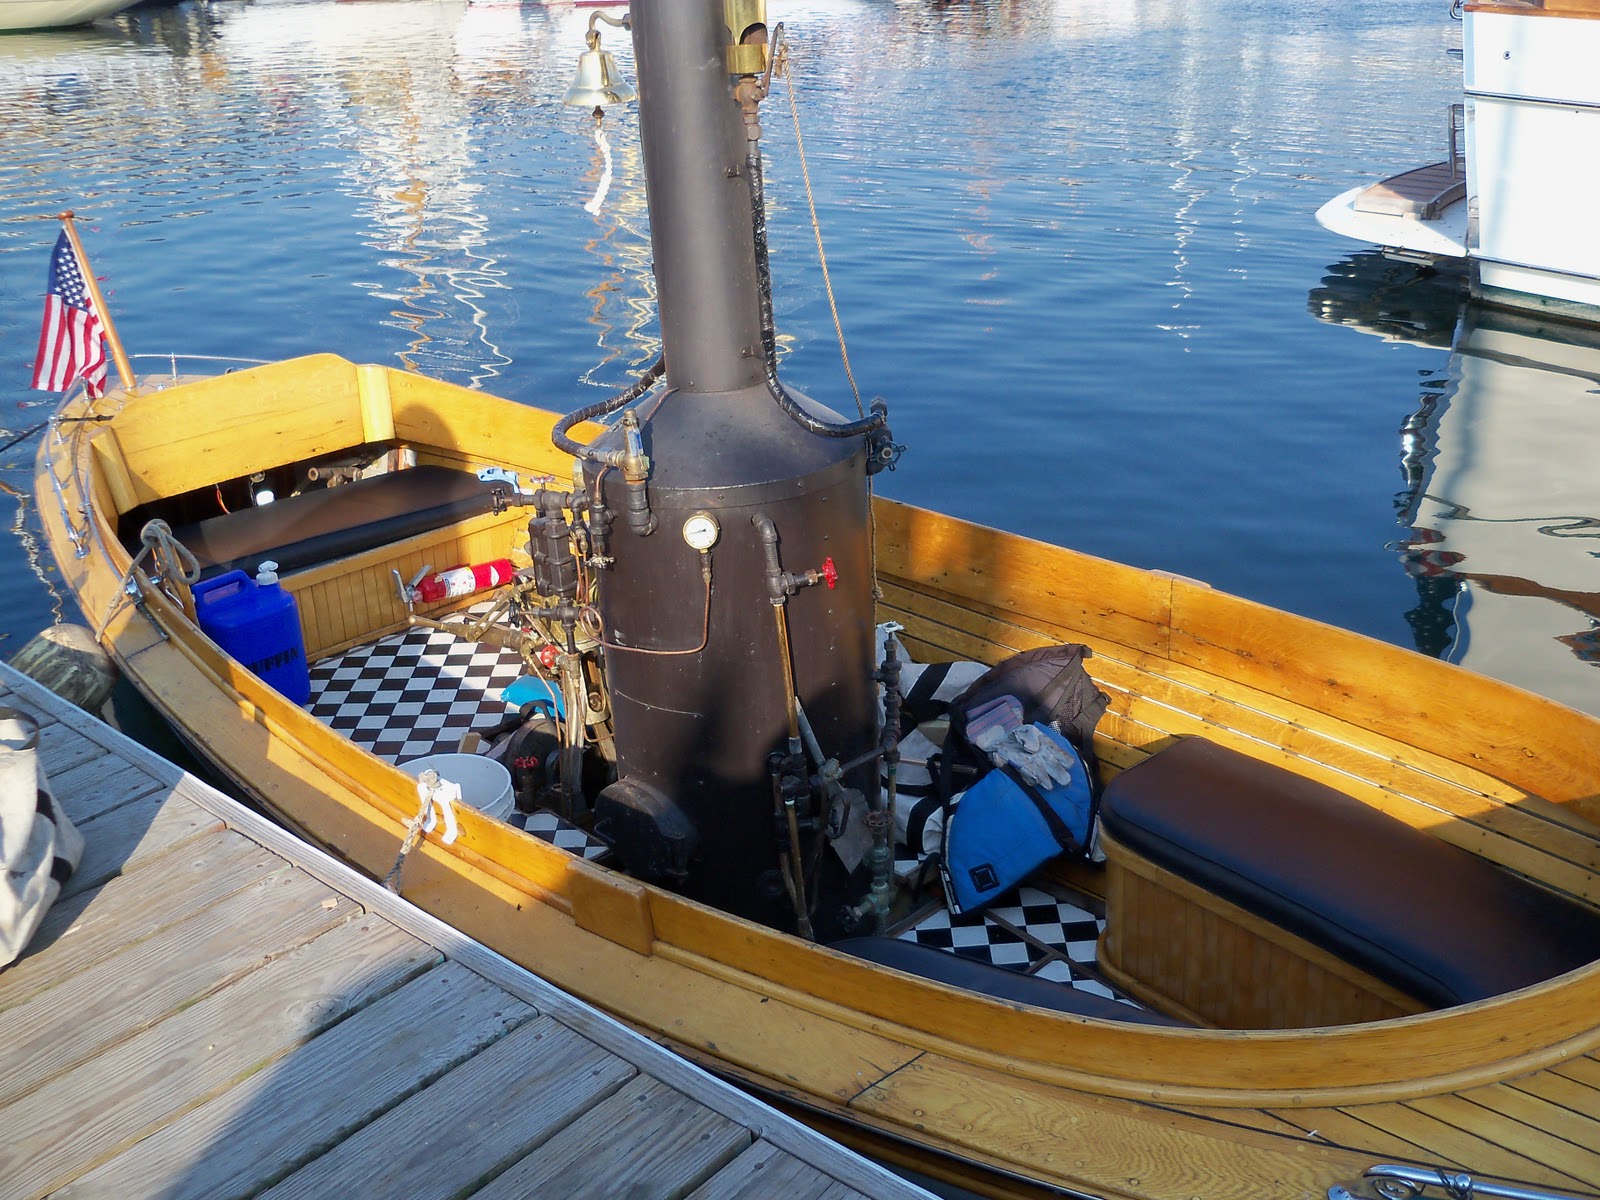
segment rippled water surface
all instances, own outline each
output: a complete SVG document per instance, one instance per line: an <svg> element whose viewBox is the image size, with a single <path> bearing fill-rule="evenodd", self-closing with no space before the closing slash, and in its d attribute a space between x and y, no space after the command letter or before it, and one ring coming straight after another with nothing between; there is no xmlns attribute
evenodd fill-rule
<svg viewBox="0 0 1600 1200"><path fill-rule="evenodd" d="M1600 711L1593 655L1595 485L1589 484L1598 351L1575 334L1459 318L1456 284L1364 253L1314 224L1317 205L1355 182L1440 156L1447 103L1459 95L1459 29L1441 0L1136 0L1111 6L1079 0L769 0L792 40L795 107L850 361L864 394L888 397L907 456L881 489L896 497L1144 566L1160 566L1275 605L1471 664ZM320 350L408 367L553 408L572 409L623 385L658 349L635 116L613 111L602 126L560 104L589 14L584 8L413 0L215 2L130 14L85 30L0 37L0 371L12 436L44 418L49 397L26 390L53 225L27 217L74 207L128 350L276 358ZM778 85L764 112L777 307L788 382L839 408L853 407L817 260L788 90ZM27 501L20 499L0 594L13 647L61 607L33 554ZM0 480L28 491L31 438L0 455ZM625 38L611 31L605 41L628 67Z"/></svg>

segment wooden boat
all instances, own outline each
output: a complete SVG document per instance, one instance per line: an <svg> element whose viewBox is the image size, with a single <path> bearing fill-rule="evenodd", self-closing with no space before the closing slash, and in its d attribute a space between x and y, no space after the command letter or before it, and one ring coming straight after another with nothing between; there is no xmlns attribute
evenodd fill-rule
<svg viewBox="0 0 1600 1200"><path fill-rule="evenodd" d="M1002 1001L862 961L638 882L503 823L463 809L454 846L429 836L407 860L403 891L413 902L680 1050L845 1132L878 1135L919 1158L948 1154L958 1175L997 1194L1032 1194L1016 1180L1101 1196L1319 1195L1382 1160L1449 1166L1549 1187L1595 1190L1600 1177L1600 965L1454 1009L1330 1027L1247 1031L1142 1026ZM1020 649L1072 640L1092 646L1091 673L1112 701L1096 741L1107 774L1131 767L1176 736L1194 734L1339 789L1417 829L1588 904L1600 893L1600 723L1556 704L1429 659L1235 598L1182 578L1137 570L878 499L880 615L905 624L904 643L918 657L994 661ZM41 519L66 583L128 676L207 759L291 827L378 878L388 872L417 805L415 781L287 700L198 632L176 585L152 586L118 535L122 514L288 463L321 462L363 445L407 446L419 463L562 475L568 466L547 440L554 415L402 372L320 355L203 380L146 381L139 394L66 405L37 465ZM523 512L479 515L287 575L313 661L407 627L391 572L498 557L520 536ZM1166 935L1205 943L1197 968L1248 987L1222 931L1175 924ZM1079 866L1058 877L1091 894L1105 891L1105 868Z"/></svg>
<svg viewBox="0 0 1600 1200"><path fill-rule="evenodd" d="M843 1137L993 1196L1198 1197L1596 1194L1600 1168L1600 721L1460 669L1209 589L869 496L865 466L890 448L876 417L842 428L775 383L770 332L750 316L759 277L759 165L729 99L729 75L752 82L760 54L721 67L723 5L674 0L633 11L641 94L691 117L642 110L669 390L619 396L620 424L604 428L401 371L319 355L208 378L130 379L101 399L68 399L41 445L35 479L44 534L89 624L135 684L206 759L282 822L500 953ZM995 664L1040 646L1087 645L1089 675L1109 703L1090 740L1105 783L1100 863L1083 856L1044 863L1019 892L956 920L914 869L898 887L888 874L886 830L899 764L899 722L877 731L875 678L889 710L911 696L876 659L874 622L893 622L916 661ZM522 798L556 808L506 819L436 801L435 783L395 764L434 747L406 740L459 692L408 638L509 656L513 676L558 672L566 732L512 747ZM295 599L294 641L230 640L212 607L232 566L270 562L260 594ZM547 715L484 701L480 683L459 729L535 734ZM429 570L466 565L497 607L461 618L479 596L422 589ZM773 448L793 417L804 467L772 486ZM383 653L423 692L416 701L362 678ZM867 884L827 856L864 824ZM553 762L557 787L537 794L534 780ZM696 253L671 252L687 221ZM700 82L654 73L678 61Z"/></svg>

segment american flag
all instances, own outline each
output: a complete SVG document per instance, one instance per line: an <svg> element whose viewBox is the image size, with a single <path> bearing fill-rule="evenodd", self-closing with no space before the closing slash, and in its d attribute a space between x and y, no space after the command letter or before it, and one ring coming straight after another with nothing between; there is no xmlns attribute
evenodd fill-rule
<svg viewBox="0 0 1600 1200"><path fill-rule="evenodd" d="M51 258L50 279L32 387L45 390L63 390L81 378L90 397L102 396L107 375L107 364L100 321L85 285L82 270L65 231L59 236Z"/></svg>

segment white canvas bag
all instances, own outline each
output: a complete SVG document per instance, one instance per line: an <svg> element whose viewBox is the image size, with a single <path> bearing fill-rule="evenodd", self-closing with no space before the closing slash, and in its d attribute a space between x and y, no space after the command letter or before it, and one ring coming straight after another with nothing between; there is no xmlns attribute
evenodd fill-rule
<svg viewBox="0 0 1600 1200"><path fill-rule="evenodd" d="M55 801L38 760L39 727L33 717L10 707L0 707L0 969L14 961L27 945L43 917L80 860L84 840Z"/></svg>

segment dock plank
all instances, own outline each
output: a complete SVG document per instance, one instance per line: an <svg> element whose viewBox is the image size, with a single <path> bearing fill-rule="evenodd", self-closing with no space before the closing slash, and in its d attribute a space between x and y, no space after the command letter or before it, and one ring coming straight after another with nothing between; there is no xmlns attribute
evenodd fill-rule
<svg viewBox="0 0 1600 1200"><path fill-rule="evenodd" d="M82 824L130 802L140 799L164 787L161 781L139 766L114 758L94 758L68 770L49 773L51 792L74 824Z"/></svg>
<svg viewBox="0 0 1600 1200"><path fill-rule="evenodd" d="M96 886L146 860L156 858L192 838L223 830L223 823L207 810L190 802L176 801L162 791L119 807L79 827L86 846L77 869L62 888L61 897L68 897Z"/></svg>
<svg viewBox="0 0 1600 1200"><path fill-rule="evenodd" d="M759 1141L748 1148L733 1161L690 1195L687 1200L769 1200L780 1196L785 1200L820 1200L832 1190L843 1186L822 1172L765 1141ZM846 1188L840 1196L853 1197L861 1195Z"/></svg>
<svg viewBox="0 0 1600 1200"><path fill-rule="evenodd" d="M655 1079L639 1077L568 1126L533 1154L516 1163L476 1194L477 1200L584 1200L599 1196L627 1196L631 1200L677 1200L724 1167L754 1140L748 1129ZM653 1148L648 1156L633 1152L640 1144Z"/></svg>
<svg viewBox="0 0 1600 1200"><path fill-rule="evenodd" d="M250 1196L318 1155L325 1146L368 1124L374 1117L535 1016L531 1007L457 964L447 962L391 992L298 1048L292 1055L243 1080L145 1138L109 1162L52 1195L57 1198L117 1197L123 1200L218 1200ZM448 1134L458 1113L442 1116L438 1129ZM364 1193L365 1185L325 1195Z"/></svg>
<svg viewBox="0 0 1600 1200"><path fill-rule="evenodd" d="M438 951L378 920L362 918L350 921L82 1065L58 1076L20 1100L0 1108L0 1125L8 1134L0 1149L0 1173L15 1200L49 1194L185 1110L294 1049L318 1031L438 961ZM83 1097L95 1098L86 1110Z"/></svg>
<svg viewBox="0 0 1600 1200"><path fill-rule="evenodd" d="M259 1200L315 1200L344 1195L406 1196L410 1200L450 1200L537 1148L553 1134L636 1076L638 1069L546 1016L517 1029L266 1192ZM463 1144L472 1145L471 1156L458 1153Z"/></svg>
<svg viewBox="0 0 1600 1200"><path fill-rule="evenodd" d="M712 1182L733 1196L786 1180L780 1194L819 1200L928 1200L928 1194L688 1063L421 911L0 665L0 691L51 730L52 784L78 811L94 853L22 958L0 974L0 1189L6 1200L54 1196L122 1200L271 1195L272 1200L351 1194L381 1200L490 1195L681 1197ZM735 1166L758 1141L774 1152Z"/></svg>
<svg viewBox="0 0 1600 1200"><path fill-rule="evenodd" d="M359 906L301 873L280 871L186 920L169 926L76 974L74 988L46 990L0 1013L0 1040L11 1056L11 1068L0 1075L0 1105L14 1101L47 1079L98 1054L186 1004L207 995L259 966L265 959L298 946L359 913Z"/></svg>
<svg viewBox="0 0 1600 1200"><path fill-rule="evenodd" d="M103 886L64 896L47 912L26 952L0 976L0 1012L90 968L95 963L119 951L125 944L188 918L225 897L289 870L286 862L250 839L231 832L219 832L174 855L166 871L140 871L110 879ZM182 879L185 885L175 893L173 881Z"/></svg>

